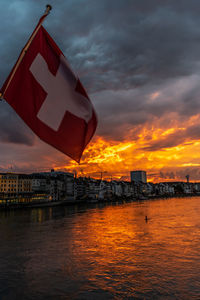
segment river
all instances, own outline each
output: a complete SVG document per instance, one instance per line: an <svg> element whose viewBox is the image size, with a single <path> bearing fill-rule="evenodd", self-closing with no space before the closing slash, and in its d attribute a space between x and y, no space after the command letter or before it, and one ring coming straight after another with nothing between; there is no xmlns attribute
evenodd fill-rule
<svg viewBox="0 0 200 300"><path fill-rule="evenodd" d="M102 300L113 299L200 299L200 197L160 199L126 203L85 205L9 211L0 211L0 300L37 299L37 300L78 299Z"/></svg>

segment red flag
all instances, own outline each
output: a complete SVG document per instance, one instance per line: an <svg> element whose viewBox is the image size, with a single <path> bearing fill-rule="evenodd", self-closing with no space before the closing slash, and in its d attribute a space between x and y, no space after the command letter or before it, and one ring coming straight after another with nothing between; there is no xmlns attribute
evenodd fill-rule
<svg viewBox="0 0 200 300"><path fill-rule="evenodd" d="M69 156L76 161L79 162L84 149L91 139L96 129L97 123L97 117L91 102L79 79L75 76L62 52L44 28L40 24L39 28L36 27L35 33L30 44L21 61L18 60L15 66L1 89L4 98L14 109L25 122L41 139Z"/></svg>

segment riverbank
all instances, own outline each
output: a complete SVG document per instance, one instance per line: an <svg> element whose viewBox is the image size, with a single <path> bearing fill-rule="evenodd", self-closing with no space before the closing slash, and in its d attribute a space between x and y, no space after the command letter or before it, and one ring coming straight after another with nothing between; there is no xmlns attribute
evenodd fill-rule
<svg viewBox="0 0 200 300"><path fill-rule="evenodd" d="M160 199L176 198L185 197L189 197L200 196L200 194L194 193L192 194L187 194L165 195L159 195L145 196L141 195L137 197L113 197L108 199L94 200L96 201L89 199L80 199L64 201L55 201L33 202L27 202L17 203L11 202L1 203L0 206L0 210L6 210L21 209L40 208L47 207L64 206L68 206L80 204L86 204L91 205L89 204L104 203L118 203L116 202L124 203L140 201L144 201Z"/></svg>
<svg viewBox="0 0 200 300"><path fill-rule="evenodd" d="M0 210L18 209L25 209L34 208L51 207L58 206L73 205L81 203L85 203L85 201L81 200L71 200L69 201L52 201L38 202L20 203L9 203L0 204Z"/></svg>

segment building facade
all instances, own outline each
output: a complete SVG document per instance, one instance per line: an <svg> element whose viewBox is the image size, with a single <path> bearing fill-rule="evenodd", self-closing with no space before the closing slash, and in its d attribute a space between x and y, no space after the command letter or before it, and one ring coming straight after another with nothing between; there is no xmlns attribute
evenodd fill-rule
<svg viewBox="0 0 200 300"><path fill-rule="evenodd" d="M147 183L146 171L143 171L140 170L136 171L132 171L130 172L131 182L138 182Z"/></svg>
<svg viewBox="0 0 200 300"><path fill-rule="evenodd" d="M18 184L19 186L18 174L6 173L1 173L0 176L0 193L4 194L5 193L11 195L18 193Z"/></svg>

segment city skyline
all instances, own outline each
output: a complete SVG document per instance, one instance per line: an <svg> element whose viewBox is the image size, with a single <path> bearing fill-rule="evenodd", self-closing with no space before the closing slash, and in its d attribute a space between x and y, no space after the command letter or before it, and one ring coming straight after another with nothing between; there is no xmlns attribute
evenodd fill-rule
<svg viewBox="0 0 200 300"><path fill-rule="evenodd" d="M130 170L144 169L148 175L148 180L154 182L176 180L185 180L185 176L189 173L191 181L200 181L200 143L199 139L200 125L200 89L199 85L200 75L200 61L199 22L198 14L200 6L196 1L182 1L180 5L169 0L164 4L157 1L146 2L128 1L85 1L84 9L81 0L71 2L51 1L53 10L43 25L61 47L68 60L81 79L85 86L98 114L99 122L96 135L86 149L79 165L66 156L39 140L8 105L4 102L0 102L0 144L1 148L0 171L7 170L11 167L17 172L28 172L53 169L57 170L74 171L98 178L100 172L107 172L107 176L114 176L119 179L128 178ZM14 0L9 2L5 1L1 2L4 13L2 17L0 58L2 63L1 68L0 85L2 85L21 50L36 24L46 5L45 1L36 2L32 0L24 2Z"/></svg>

